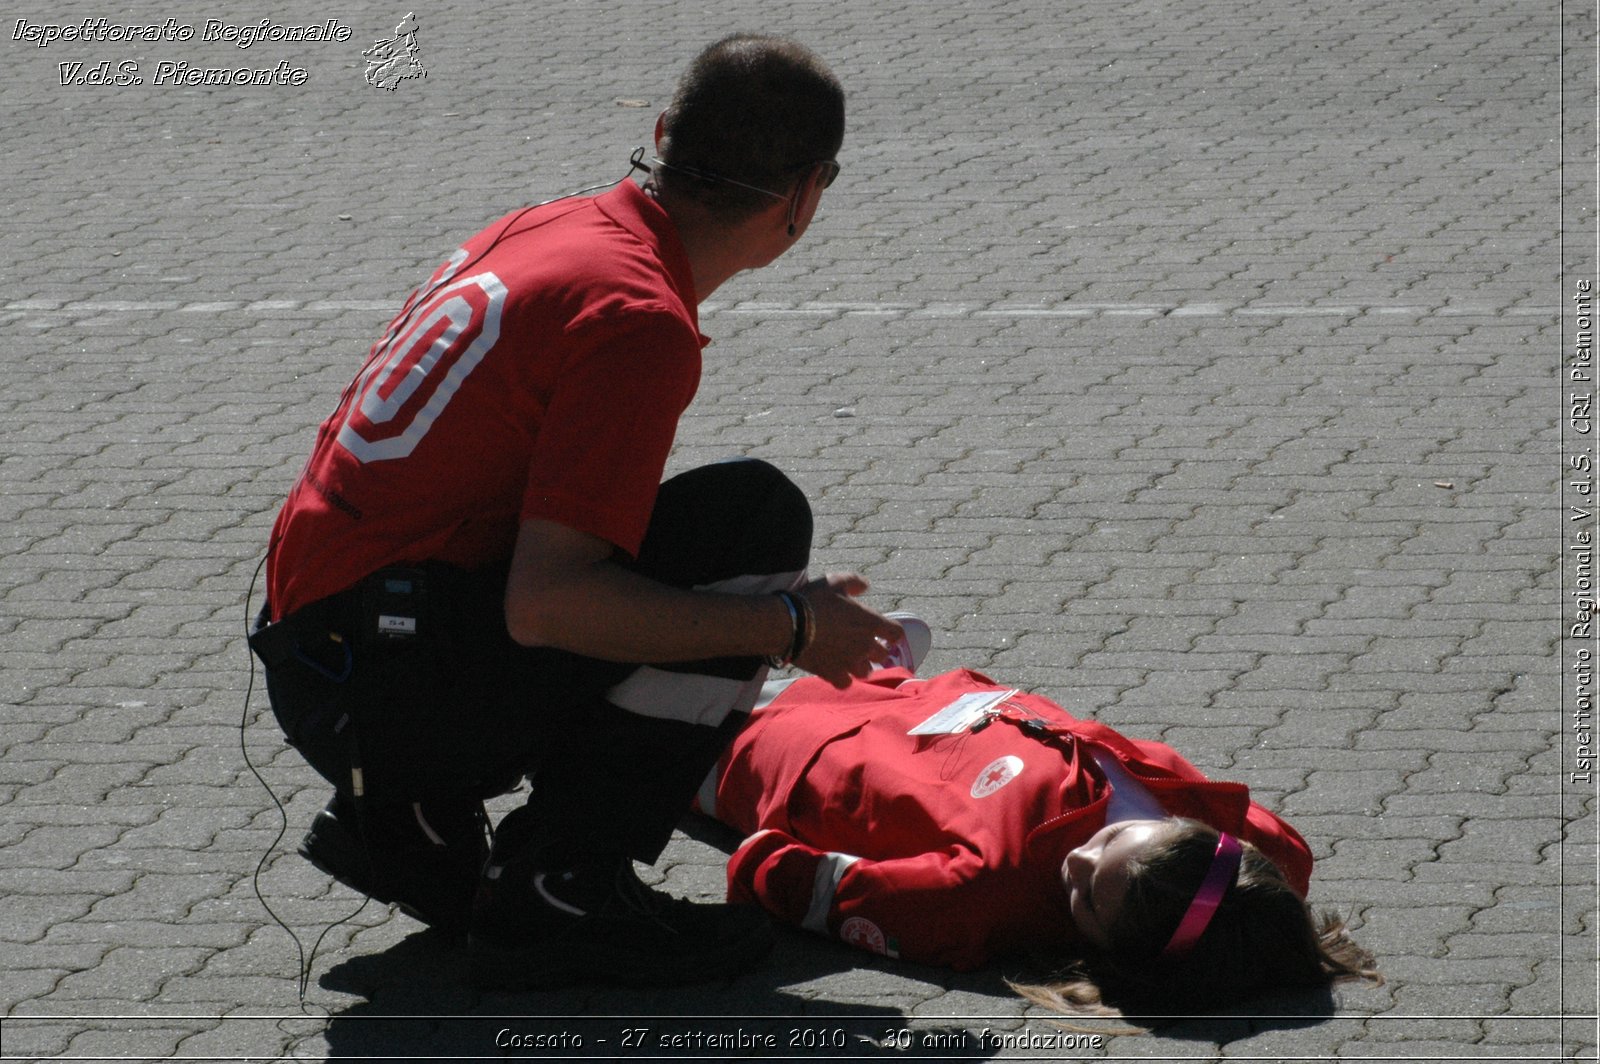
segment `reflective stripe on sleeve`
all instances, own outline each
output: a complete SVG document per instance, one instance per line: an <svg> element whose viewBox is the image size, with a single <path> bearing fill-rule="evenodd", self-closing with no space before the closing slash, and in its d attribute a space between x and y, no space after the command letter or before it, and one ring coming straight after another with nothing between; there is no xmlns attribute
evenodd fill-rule
<svg viewBox="0 0 1600 1064"><path fill-rule="evenodd" d="M839 853L828 853L821 856L814 873L813 893L808 911L802 921L802 928L821 934L827 935L827 919L840 881L848 868L860 859L856 856Z"/></svg>

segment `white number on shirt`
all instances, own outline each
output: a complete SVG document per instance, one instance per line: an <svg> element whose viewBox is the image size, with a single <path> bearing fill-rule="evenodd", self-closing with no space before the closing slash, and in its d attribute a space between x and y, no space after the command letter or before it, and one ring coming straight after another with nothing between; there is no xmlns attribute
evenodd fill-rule
<svg viewBox="0 0 1600 1064"><path fill-rule="evenodd" d="M452 279L468 255L459 249L398 315L355 384L336 440L362 463L409 456L466 379L498 340L501 315L508 290L493 272L487 271L456 281ZM424 396L419 405L411 400Z"/></svg>

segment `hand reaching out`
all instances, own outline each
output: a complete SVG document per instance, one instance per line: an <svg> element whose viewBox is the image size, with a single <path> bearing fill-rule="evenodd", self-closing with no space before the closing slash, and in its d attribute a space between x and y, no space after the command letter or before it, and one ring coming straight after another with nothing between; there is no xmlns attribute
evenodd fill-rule
<svg viewBox="0 0 1600 1064"><path fill-rule="evenodd" d="M795 662L797 666L842 689L848 686L852 677L866 677L875 663L885 662L889 655L889 646L901 638L902 630L898 623L856 601L870 586L858 573L829 573L805 585L799 592L810 605L815 621L813 639Z"/></svg>

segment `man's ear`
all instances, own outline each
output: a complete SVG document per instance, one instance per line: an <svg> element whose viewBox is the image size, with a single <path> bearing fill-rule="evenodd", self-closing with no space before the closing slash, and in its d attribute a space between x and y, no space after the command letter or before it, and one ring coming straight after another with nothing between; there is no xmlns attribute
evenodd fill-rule
<svg viewBox="0 0 1600 1064"><path fill-rule="evenodd" d="M661 154L662 143L665 136L665 110L659 114L655 125L654 138L654 143L657 156Z"/></svg>
<svg viewBox="0 0 1600 1064"><path fill-rule="evenodd" d="M820 199L823 189L820 182L820 170L813 166L802 178L789 199L787 209L787 233L792 238L797 236L808 226L820 204Z"/></svg>

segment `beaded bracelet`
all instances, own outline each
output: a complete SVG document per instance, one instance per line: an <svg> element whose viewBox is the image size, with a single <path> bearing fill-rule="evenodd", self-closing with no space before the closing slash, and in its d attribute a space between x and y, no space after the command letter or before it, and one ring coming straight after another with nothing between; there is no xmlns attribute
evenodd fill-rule
<svg viewBox="0 0 1600 1064"><path fill-rule="evenodd" d="M801 594L784 590L773 593L787 606L791 621L792 633L790 645L786 655L768 655L765 660L772 668L783 668L792 664L810 644L814 635L815 621L811 606Z"/></svg>

